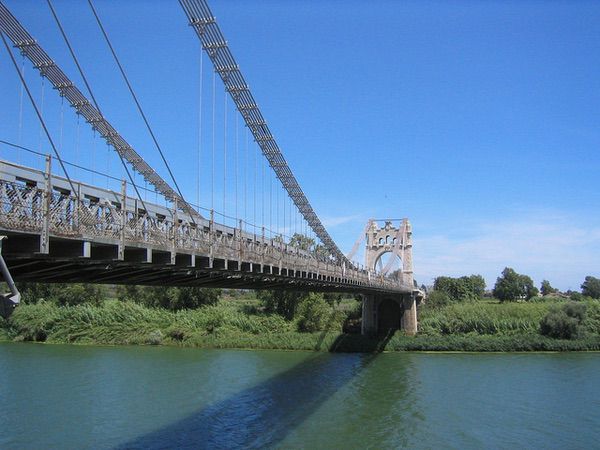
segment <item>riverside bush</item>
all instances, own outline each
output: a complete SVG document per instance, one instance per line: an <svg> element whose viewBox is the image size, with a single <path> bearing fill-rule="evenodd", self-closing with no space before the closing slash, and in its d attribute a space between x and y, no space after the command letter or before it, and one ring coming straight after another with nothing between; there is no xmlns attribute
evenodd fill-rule
<svg viewBox="0 0 600 450"><path fill-rule="evenodd" d="M331 308L321 295L311 293L299 304L297 315L297 327L300 332L313 332L323 330L326 325L327 320L330 315Z"/></svg>
<svg viewBox="0 0 600 450"><path fill-rule="evenodd" d="M580 336L582 332L581 324L585 317L586 311L586 305L581 303L572 302L568 302L559 307L554 305L543 318L540 322L540 331L542 335L548 336L553 338L570 339Z"/></svg>
<svg viewBox="0 0 600 450"><path fill-rule="evenodd" d="M55 283L57 284L45 283L32 283L26 282L17 284L22 297L22 302L28 304L35 304L41 301L52 302L61 305L94 304L98 305L103 302L106 296L106 291L104 286L99 285L75 283L71 284Z"/></svg>
<svg viewBox="0 0 600 450"><path fill-rule="evenodd" d="M10 324L8 319L4 319L3 317L0 317L0 342L2 341L6 341L10 340L10 333L9 335L10 328Z"/></svg>

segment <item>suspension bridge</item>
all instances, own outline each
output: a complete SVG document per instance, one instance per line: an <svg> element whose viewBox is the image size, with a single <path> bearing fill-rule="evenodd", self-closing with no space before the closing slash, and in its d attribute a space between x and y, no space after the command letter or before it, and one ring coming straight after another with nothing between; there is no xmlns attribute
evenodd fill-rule
<svg viewBox="0 0 600 450"><path fill-rule="evenodd" d="M4 67L14 67L15 111L8 112L18 130L11 136L0 136L0 233L8 238L2 242L3 278L20 281L158 285L351 292L363 294L363 332L400 328L416 333L416 304L423 295L413 281L411 226L408 220L370 220L351 251L345 255L326 230L287 163L209 7L205 0L181 0L172 6L182 10L180 27L190 29L189 40L199 40L199 100L196 149L178 153L196 165L197 192L195 204L178 182L182 178L169 163L175 156L164 150L97 8L88 0L91 15L146 131L149 144L141 150L103 114L90 80L56 8L47 0L49 25L56 26L80 83L76 83L23 24L27 17L19 18L0 0L0 30ZM39 133L37 149L26 137L27 119ZM353 261L364 240L364 265ZM159 169L149 161L158 155L163 166ZM6 295L7 302L18 303L18 295ZM223 88L217 104L217 80ZM105 146L107 151L101 155L96 146ZM76 124L67 129L70 116ZM44 92L48 85L54 92Z"/></svg>

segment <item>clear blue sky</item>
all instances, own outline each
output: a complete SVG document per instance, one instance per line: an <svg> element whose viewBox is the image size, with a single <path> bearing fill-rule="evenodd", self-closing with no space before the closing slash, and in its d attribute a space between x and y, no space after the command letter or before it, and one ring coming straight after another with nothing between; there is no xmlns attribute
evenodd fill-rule
<svg viewBox="0 0 600 450"><path fill-rule="evenodd" d="M420 282L429 284L436 275L484 274L490 288L505 265L532 276L538 284L544 277L561 289L577 289L586 275L600 276L600 3L579 1L360 2L356 1L214 1L209 4L277 141L310 201L341 248L348 251L370 217L409 217L413 223L415 275ZM187 197L196 202L199 45L177 1L95 1L96 5ZM88 10L86 2L54 1L90 79L106 116L163 175L160 159L151 144ZM44 1L4 1L76 83L82 86ZM5 51L0 49L0 138L15 142L18 132L19 86ZM82 130L79 154L74 151L76 117L70 110L65 116L63 143L65 156L90 165L91 132ZM203 168L210 164L211 75L206 57L203 87ZM25 108L21 142L36 149L40 146L39 130L30 109ZM47 116L55 135L59 136L60 103L48 89L45 96ZM115 159L107 163L105 146L97 142L94 165L122 177ZM223 90L217 89L217 154L223 154ZM235 125L229 104L228 146L230 159L235 149ZM42 82L28 64L25 71L39 100ZM200 203L210 207L208 176L201 183ZM219 159L215 206L219 210L223 179ZM232 214L233 178L229 177L227 212ZM0 145L0 157L16 159L16 153ZM235 162L229 159L229 176Z"/></svg>

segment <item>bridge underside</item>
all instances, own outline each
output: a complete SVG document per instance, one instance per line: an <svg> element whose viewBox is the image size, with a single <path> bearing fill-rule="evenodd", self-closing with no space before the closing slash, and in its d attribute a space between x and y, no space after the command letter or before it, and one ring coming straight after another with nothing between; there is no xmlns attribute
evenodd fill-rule
<svg viewBox="0 0 600 450"><path fill-rule="evenodd" d="M90 242L77 239L51 238L47 255L39 252L40 236L33 234L12 233L0 230L9 237L4 243L3 255L15 281L23 281L57 283L73 283L122 284L174 286L191 286L242 289L280 289L325 292L373 293L388 291L377 287L361 285L351 278L330 275L308 270L300 270L279 265L218 258L192 254L174 253L164 249L148 247L126 247L121 251L118 245L99 242Z"/></svg>

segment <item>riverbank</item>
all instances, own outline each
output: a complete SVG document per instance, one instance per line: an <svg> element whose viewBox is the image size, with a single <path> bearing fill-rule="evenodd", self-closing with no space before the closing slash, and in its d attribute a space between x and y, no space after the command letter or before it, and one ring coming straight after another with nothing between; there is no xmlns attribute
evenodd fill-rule
<svg viewBox="0 0 600 450"><path fill-rule="evenodd" d="M4 321L0 330L0 340L87 344L132 345L164 345L209 348L271 349L352 352L396 351L453 351L476 352L547 351L579 351L600 350L600 306L595 302L587 306L587 314L584 324L585 332L575 339L555 339L539 334L540 321L552 306L552 303L504 304L481 302L453 305L437 310L423 310L420 319L421 332L416 336L406 336L399 332L387 337L370 337L341 332L340 314L334 314L323 331L310 333L297 331L296 324L277 315L254 314L241 311L233 304L222 302L218 305L175 312L114 300L108 300L99 305L58 306L48 302L18 306L9 321Z"/></svg>

